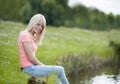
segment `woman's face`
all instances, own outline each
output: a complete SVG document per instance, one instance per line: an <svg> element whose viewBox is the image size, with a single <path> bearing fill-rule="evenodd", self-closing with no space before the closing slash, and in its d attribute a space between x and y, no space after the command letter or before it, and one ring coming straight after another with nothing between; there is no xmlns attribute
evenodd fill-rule
<svg viewBox="0 0 120 84"><path fill-rule="evenodd" d="M43 30L43 27L41 23L40 22L39 20L33 27L32 31L33 31L38 34L39 33Z"/></svg>

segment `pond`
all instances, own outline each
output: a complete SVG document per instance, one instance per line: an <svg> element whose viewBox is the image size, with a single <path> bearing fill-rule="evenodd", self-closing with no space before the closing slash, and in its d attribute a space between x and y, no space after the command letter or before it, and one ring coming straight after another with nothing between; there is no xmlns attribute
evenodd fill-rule
<svg viewBox="0 0 120 84"><path fill-rule="evenodd" d="M76 73L73 74L72 72L69 76L69 78L70 84L120 84L120 66L116 65L113 65L109 66L105 66L98 69L92 70L88 69L90 70L83 71Z"/></svg>

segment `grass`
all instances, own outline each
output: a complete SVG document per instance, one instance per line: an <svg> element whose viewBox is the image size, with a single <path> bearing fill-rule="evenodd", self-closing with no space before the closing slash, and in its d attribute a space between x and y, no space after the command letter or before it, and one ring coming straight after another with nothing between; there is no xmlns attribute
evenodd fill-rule
<svg viewBox="0 0 120 84"><path fill-rule="evenodd" d="M37 52L36 55L43 63L51 65L56 64L62 56L72 53L85 54L89 54L91 53L100 57L106 59L113 54L113 52L111 48L109 46L109 39L108 37L114 38L113 37L113 31L114 31L115 34L117 31L117 35L120 35L118 30L114 30L108 31L96 31L81 29L76 28L72 28L58 27L58 28L50 26L47 26L45 37L43 43L43 45L39 47ZM25 24L15 22L5 21L1 21L0 24L0 84L26 84L28 76L20 71L19 60L19 52L18 48L17 41L19 34L19 32L23 30L26 26ZM112 34L112 37L111 36Z"/></svg>

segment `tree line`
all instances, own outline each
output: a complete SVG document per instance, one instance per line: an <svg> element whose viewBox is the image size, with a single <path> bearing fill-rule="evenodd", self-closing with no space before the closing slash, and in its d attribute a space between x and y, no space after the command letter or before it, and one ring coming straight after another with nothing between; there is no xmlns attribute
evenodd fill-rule
<svg viewBox="0 0 120 84"><path fill-rule="evenodd" d="M18 21L22 22L27 23L31 17L33 15L37 13L41 13L45 15L47 21L47 25L58 26L65 26L71 28L76 27L90 29L100 30L111 29L119 29L120 27L120 15L113 15L112 13L108 14L106 14L93 7L88 8L81 4L76 5L72 7L68 6L68 0L11 0L0 0L0 20L7 20Z"/></svg>

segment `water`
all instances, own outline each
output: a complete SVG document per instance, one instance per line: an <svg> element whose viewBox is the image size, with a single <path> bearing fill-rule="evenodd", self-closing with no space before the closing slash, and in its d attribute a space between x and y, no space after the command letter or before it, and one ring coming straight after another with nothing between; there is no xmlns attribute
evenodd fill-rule
<svg viewBox="0 0 120 84"><path fill-rule="evenodd" d="M120 84L120 67L116 65L110 65L112 66L107 66L94 70L90 70L78 72L79 73L73 74L73 73L69 75L69 78L70 84Z"/></svg>

